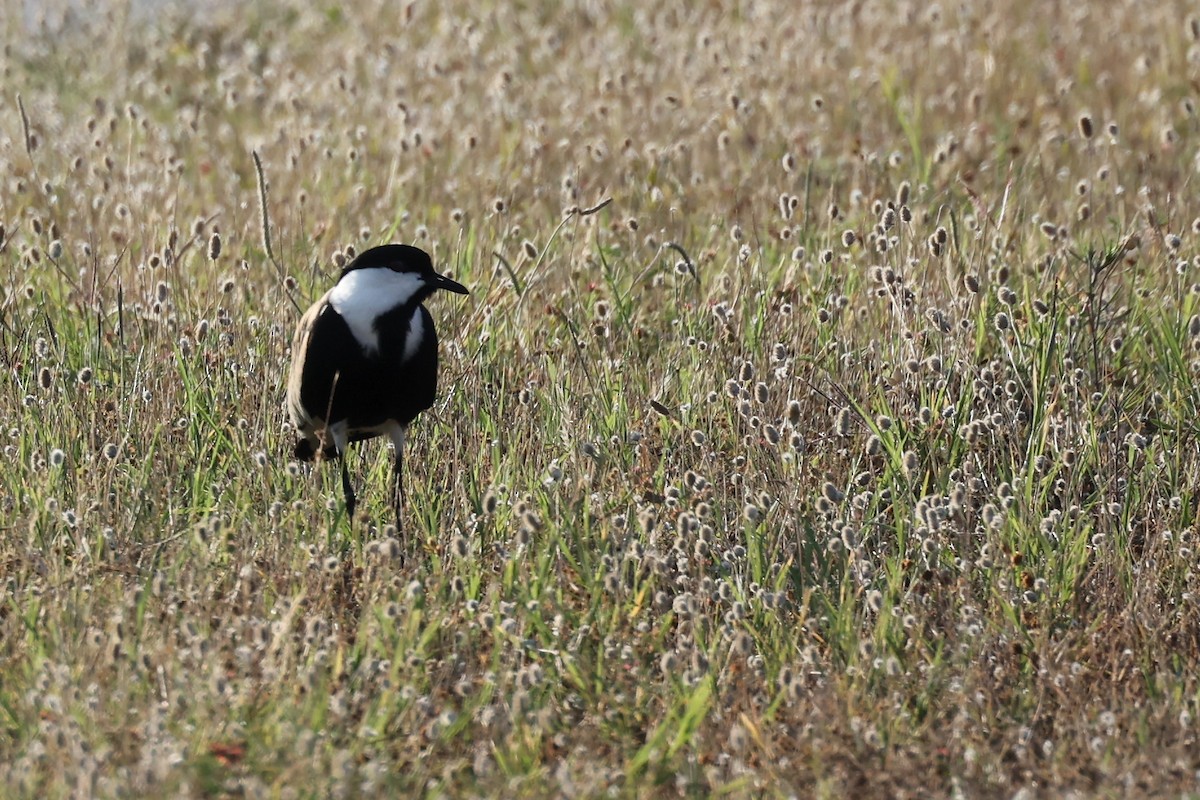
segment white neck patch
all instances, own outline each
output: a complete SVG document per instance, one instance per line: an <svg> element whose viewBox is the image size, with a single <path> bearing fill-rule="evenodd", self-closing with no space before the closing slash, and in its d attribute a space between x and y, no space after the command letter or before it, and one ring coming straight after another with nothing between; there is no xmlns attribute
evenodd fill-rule
<svg viewBox="0 0 1200 800"><path fill-rule="evenodd" d="M406 335L405 343L402 360L404 362L411 360L416 353L424 338L424 330L423 315L418 309L412 316Z"/></svg>
<svg viewBox="0 0 1200 800"><path fill-rule="evenodd" d="M329 300L334 309L345 321L358 342L367 350L373 352L379 350L379 341L375 323L378 317L410 300L423 284L422 277L414 273L399 273L387 268L367 268L354 270L342 277L330 293ZM413 331L419 334L421 330L419 315L414 315L414 322L410 324L405 350L406 360L413 341Z"/></svg>

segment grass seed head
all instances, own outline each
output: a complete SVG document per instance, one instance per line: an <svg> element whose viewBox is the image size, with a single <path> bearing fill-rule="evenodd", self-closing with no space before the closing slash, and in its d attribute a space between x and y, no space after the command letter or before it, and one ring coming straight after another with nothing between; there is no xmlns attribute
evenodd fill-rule
<svg viewBox="0 0 1200 800"><path fill-rule="evenodd" d="M842 408L837 413L834 427L836 435L843 438L849 437L853 430L853 413L850 408Z"/></svg>
<svg viewBox="0 0 1200 800"><path fill-rule="evenodd" d="M1080 133L1086 140L1090 140L1094 134L1094 129L1092 117L1086 113L1080 115L1078 119L1078 128Z"/></svg>

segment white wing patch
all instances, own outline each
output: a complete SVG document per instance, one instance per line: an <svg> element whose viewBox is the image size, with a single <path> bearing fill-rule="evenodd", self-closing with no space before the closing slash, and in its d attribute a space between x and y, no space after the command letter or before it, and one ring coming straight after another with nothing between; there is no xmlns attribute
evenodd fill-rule
<svg viewBox="0 0 1200 800"><path fill-rule="evenodd" d="M424 330L423 315L418 307L414 312L407 331L405 341L402 362L409 362L415 355L424 338Z"/></svg>
<svg viewBox="0 0 1200 800"><path fill-rule="evenodd" d="M420 288L423 282L421 276L413 273L399 273L387 268L355 269L342 277L330 293L329 301L333 308L345 321L358 342L369 352L376 352L379 348L379 337L374 325L379 316L407 302ZM405 349L406 361L409 355L414 327L420 333L419 315L414 315Z"/></svg>

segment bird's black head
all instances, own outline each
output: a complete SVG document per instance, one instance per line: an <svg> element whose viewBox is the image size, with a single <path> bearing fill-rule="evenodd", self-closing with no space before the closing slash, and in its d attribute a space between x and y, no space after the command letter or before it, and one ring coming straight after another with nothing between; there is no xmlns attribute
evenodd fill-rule
<svg viewBox="0 0 1200 800"><path fill-rule="evenodd" d="M341 278L356 270L369 269L388 269L398 273L416 274L422 277L429 293L441 289L460 294L467 294L468 290L461 284L436 272L433 267L430 256L420 248L404 244L388 244L368 249L355 257L343 270Z"/></svg>

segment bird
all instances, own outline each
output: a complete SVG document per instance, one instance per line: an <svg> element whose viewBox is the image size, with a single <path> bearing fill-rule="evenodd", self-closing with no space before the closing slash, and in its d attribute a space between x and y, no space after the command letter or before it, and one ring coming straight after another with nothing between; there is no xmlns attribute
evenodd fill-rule
<svg viewBox="0 0 1200 800"><path fill-rule="evenodd" d="M348 444L386 435L394 445L391 497L398 531L402 529L404 446L409 427L420 413L434 404L438 374L438 339L430 313L421 303L438 290L467 295L467 287L435 271L429 254L417 247L405 244L387 244L365 250L347 263L335 284L303 314L294 334L286 406L297 436L293 455L300 461L338 459L347 516L352 525L357 501L345 460Z"/></svg>

